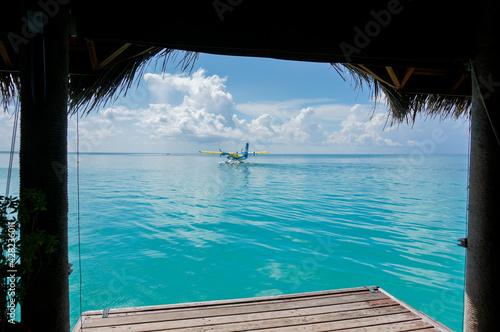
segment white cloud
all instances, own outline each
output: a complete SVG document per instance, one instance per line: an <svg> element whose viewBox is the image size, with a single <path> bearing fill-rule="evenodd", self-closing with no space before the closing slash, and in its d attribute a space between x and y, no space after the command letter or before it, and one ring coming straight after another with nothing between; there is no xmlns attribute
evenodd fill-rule
<svg viewBox="0 0 500 332"><path fill-rule="evenodd" d="M170 104L169 96L182 94L182 106L186 107L191 110L203 110L207 113L222 115L226 120L231 120L234 106L232 95L226 91L225 83L228 78L220 78L218 75L206 76L206 71L202 67L190 76L183 74L155 74L147 73L144 77L152 94L155 95L160 102Z"/></svg>
<svg viewBox="0 0 500 332"><path fill-rule="evenodd" d="M207 76L206 71L200 68L193 75L189 76L182 74L173 75L168 73L162 75L149 73L144 76L150 90L160 101L163 96L182 95L176 106L174 98L166 98L163 103L151 104L148 109L140 110L139 126L153 138L168 137L177 137L184 140L204 140L208 138L215 139L237 139L242 135L234 126L233 116L234 102L231 94L226 91L226 78L221 78L217 75Z"/></svg>
<svg viewBox="0 0 500 332"><path fill-rule="evenodd" d="M322 104L320 105L315 105L314 107L315 117L322 120L329 121L341 121L345 119L350 113L352 105L337 104ZM371 108L370 104L362 107L366 110L366 114L369 114Z"/></svg>
<svg viewBox="0 0 500 332"><path fill-rule="evenodd" d="M79 120L78 126L80 146L80 152L95 152L99 146L106 144L109 139L123 133L123 131L120 127L119 119L123 119L124 118L119 116L110 119L106 116L106 112L101 112L104 113L93 114ZM69 132L75 134L76 134L76 115L69 120ZM76 151L76 147L70 141L68 145L68 150L72 152ZM115 112L111 109L108 109L107 112Z"/></svg>
<svg viewBox="0 0 500 332"><path fill-rule="evenodd" d="M134 120L137 116L137 111L128 109L126 107L120 106L116 106L118 107L113 107L105 109L106 110L101 111L101 115L106 119L112 121L127 121Z"/></svg>
<svg viewBox="0 0 500 332"><path fill-rule="evenodd" d="M247 141L266 146L275 145L291 148L295 151L312 152L328 152L367 153L380 151L391 152L414 148L427 136L431 135L429 123L423 124L418 123L409 131L405 125L390 127L387 121L387 110L382 108L380 101L374 113L372 105L361 105L349 106L333 103L333 99L297 99L273 102L263 102L235 104L233 97L227 90L226 84L227 78L222 78L217 75L207 75L206 70L200 69L190 76L179 74L153 74L149 73L144 76L150 91L158 101L144 108L132 109L122 106L112 107L91 115L80 120L80 141L85 141L92 149L104 142L113 141L118 146L140 151L140 146L160 147L169 142L178 148L191 144L188 150L202 142L229 141L237 143ZM443 129L447 126L439 124ZM436 126L434 121L430 126Z"/></svg>
<svg viewBox="0 0 500 332"><path fill-rule="evenodd" d="M303 108L297 115L290 118L285 122L269 114L264 114L248 122L245 120L238 120L236 116L232 116L236 124L236 128L240 129L242 133L247 133L247 136L255 138L260 142L289 144L305 144L303 143L314 144L321 143L326 137L326 133L319 124L315 123L313 117L314 112L312 108Z"/></svg>
<svg viewBox="0 0 500 332"><path fill-rule="evenodd" d="M280 101L270 101L252 102L244 103L236 105L236 109L241 113L252 116L256 117L262 114L269 114L275 116L285 116L298 113L302 109L304 105L309 105L324 104L333 100L329 98L318 98L308 99L302 98L304 99L295 99Z"/></svg>
<svg viewBox="0 0 500 332"><path fill-rule="evenodd" d="M159 104L152 104L148 109L142 110L139 119L139 126L149 133L152 138L169 137L177 137L181 139L198 141L208 139L257 140L272 143L305 143L314 144L326 139L326 134L322 129L320 125L314 122L314 112L312 108L304 108L292 112L282 113L288 109L293 108L307 101L316 102L321 100L295 100L278 103L272 103L245 104L238 109L258 118L250 120L240 119L234 112L235 106L231 94L227 92L225 84L226 78L221 79L218 75L206 76L204 69L200 69L191 76L166 74L162 75L152 74L146 74L145 78L149 85L152 93L159 96L176 93L183 93L182 103L174 106L167 102ZM262 113L262 106L265 104L269 112Z"/></svg>
<svg viewBox="0 0 500 332"><path fill-rule="evenodd" d="M208 138L238 138L240 132L232 128L229 121L222 115L208 112L203 108L196 108L192 106L192 103L188 102L178 106L173 106L169 104L156 104L152 105L147 109L142 111L138 119L140 127L150 134L151 138L172 137L177 137L181 139L194 140L198 140Z"/></svg>
<svg viewBox="0 0 500 332"><path fill-rule="evenodd" d="M372 145L379 146L383 145L390 146L401 146L401 143L388 137L391 130L383 131L387 124L387 115L383 113L375 113L370 119L366 119L366 112L361 105L356 105L350 109L350 113L346 119L341 122L342 129L331 133L326 142L327 144L342 145Z"/></svg>
<svg viewBox="0 0 500 332"><path fill-rule="evenodd" d="M326 132L323 131L321 125L314 122L313 116L314 112L312 108L303 108L297 116L292 118L286 123L277 128L277 132L279 133L278 140L282 140L283 143L307 143L314 144L320 142L326 138Z"/></svg>

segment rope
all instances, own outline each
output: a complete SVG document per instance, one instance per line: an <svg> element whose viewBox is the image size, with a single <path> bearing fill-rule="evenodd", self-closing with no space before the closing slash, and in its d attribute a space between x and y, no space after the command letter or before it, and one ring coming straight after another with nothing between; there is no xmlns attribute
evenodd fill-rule
<svg viewBox="0 0 500 332"><path fill-rule="evenodd" d="M6 191L5 197L9 197L10 190L10 186L12 174L13 162L15 150L15 144L16 140L18 123L19 115L19 111L20 103L18 98L17 97L15 104L14 116L14 120L12 136L9 162L7 178Z"/></svg>
<svg viewBox="0 0 500 332"><path fill-rule="evenodd" d="M79 274L79 296L80 318L80 330L82 330L83 320L82 322L81 318L83 312L82 303L82 273L81 250L81 242L80 219L80 170L79 165L80 161L79 156L80 158L79 151L79 115L77 110L76 119L76 137L77 167L77 218L78 240L78 252Z"/></svg>
<svg viewBox="0 0 500 332"><path fill-rule="evenodd" d="M468 135L469 133L468 146L468 155L467 178L467 195L465 211L465 238L468 238L469 208L469 198L470 188L469 186L470 182L470 178L471 148L471 144L472 126L469 120L469 128ZM463 268L463 289L465 295L466 287L466 282L467 266L466 261ZM462 315L462 326L465 326L465 315ZM465 253L465 260L467 259Z"/></svg>

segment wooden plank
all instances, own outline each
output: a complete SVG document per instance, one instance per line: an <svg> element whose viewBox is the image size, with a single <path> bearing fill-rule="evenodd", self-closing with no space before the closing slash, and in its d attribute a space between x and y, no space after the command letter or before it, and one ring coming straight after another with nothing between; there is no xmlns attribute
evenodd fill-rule
<svg viewBox="0 0 500 332"><path fill-rule="evenodd" d="M375 78L377 80L395 88L397 88L393 83L387 82L387 81L383 79L368 68L364 65L360 64L356 65L368 74Z"/></svg>
<svg viewBox="0 0 500 332"><path fill-rule="evenodd" d="M396 86L396 88L400 89L401 85L401 84L395 72L392 67L388 66L385 67L392 81L394 86Z"/></svg>
<svg viewBox="0 0 500 332"><path fill-rule="evenodd" d="M469 75L463 74L458 80L455 84L450 91L450 94L453 94L460 86Z"/></svg>
<svg viewBox="0 0 500 332"><path fill-rule="evenodd" d="M261 314L245 315L241 315L235 320L227 319L227 317L211 318L196 320L184 320L169 322L155 322L144 324L127 325L94 329L83 328L85 332L134 331L184 331L188 330L193 332L206 330L222 332L231 331L245 331L257 329L268 329L279 330L283 328L302 326L308 324L316 325L321 324L328 324L329 330L333 327L342 328L345 326L362 326L357 324L373 325L376 322L386 321L391 322L414 319L417 319L404 308L397 306L392 307L380 308L333 313L328 313L305 315L296 315L280 317L275 317Z"/></svg>
<svg viewBox="0 0 500 332"><path fill-rule="evenodd" d="M342 330L342 332L394 332L413 331L418 330L418 332L424 331L433 332L438 332L434 327L430 326L426 323L420 320L413 320L415 321L410 321L377 325L358 328L360 327L350 329Z"/></svg>
<svg viewBox="0 0 500 332"><path fill-rule="evenodd" d="M377 290L381 292L381 293L386 295L391 299L407 309L412 312L415 316L419 317L423 321L428 323L431 325L436 327L439 331L446 332L452 332L452 330L451 330L442 324L436 321L423 313L419 311L418 311L404 302L398 299L384 290L380 288Z"/></svg>
<svg viewBox="0 0 500 332"><path fill-rule="evenodd" d="M445 76L450 75L448 74L450 73L445 70L433 69L421 68L417 68L419 69L415 69L413 73L414 75L431 76Z"/></svg>
<svg viewBox="0 0 500 332"><path fill-rule="evenodd" d="M279 301L284 300L289 301L318 298L332 296L340 296L362 294L370 294L369 289L362 287L357 287L355 288L351 288L336 290L319 291L315 292L267 296L263 297L220 300L212 301L183 303L151 306L136 307L113 309L110 310L110 315L125 313L136 313L163 310L170 310L179 309L184 310L190 308L197 310L214 306L219 306L228 305L232 306L241 304L242 305L258 303L260 302ZM93 315L102 316L102 310L85 311L82 315L91 316ZM373 289L377 290L378 286L372 286Z"/></svg>
<svg viewBox="0 0 500 332"><path fill-rule="evenodd" d="M408 68L406 71L404 76L401 82L400 89L402 89L406 84L413 73L415 69L416 68Z"/></svg>
<svg viewBox="0 0 500 332"><path fill-rule="evenodd" d="M332 321L328 321L328 314L326 317L308 316L295 319L275 321L271 320L259 322L255 325L251 323L234 324L226 326L216 326L210 327L210 331L217 332L244 331L252 331L256 330L263 331L289 332L298 331L332 331L341 330L354 327L361 327L384 324L385 323L399 322L415 320L415 317L410 313L401 313L392 315L380 316L362 317ZM190 328L189 331L196 332L207 331L207 327L198 327L194 328ZM158 331L179 332L183 330L175 329L163 329Z"/></svg>
<svg viewBox="0 0 500 332"><path fill-rule="evenodd" d="M248 304L244 306L228 306L221 308L200 308L196 310L167 312L168 311L162 311L155 313L138 315L116 316L110 315L105 319L99 318L102 316L94 316L88 317L84 324L84 328L102 326L107 326L131 324L140 322L170 321L177 320L194 319L206 317L225 315L225 316L236 315L244 313L262 313L284 310L295 310L303 308L342 305L353 303L365 303L369 306L368 300L387 299L386 295L379 293L370 294L351 295L340 297L331 297L308 300L296 301L287 301L281 300L281 302ZM343 310L342 306L338 311Z"/></svg>
<svg viewBox="0 0 500 332"><path fill-rule="evenodd" d="M84 322L88 316L82 315L79 319L77 323L74 327L72 331L73 332L80 332Z"/></svg>
<svg viewBox="0 0 500 332"><path fill-rule="evenodd" d="M381 307L370 307L369 304L357 304L338 305L314 307L310 307L295 309L288 309L275 311L249 312L242 311L241 313L229 315L222 313L215 315L210 314L205 316L193 317L179 317L175 320L169 319L165 319L161 315L157 315L156 320L149 320L145 321L140 319L127 321L124 325L145 324L160 322L167 325L172 326L188 324L185 326L194 326L198 324L205 325L209 322L212 324L223 324L254 320L290 317L312 315L341 312L344 313L350 311L366 310L391 308L390 310L398 310L397 308L402 308L395 304L391 306ZM121 324L115 324L112 326L117 326ZM399 310L407 310L403 308ZM134 318L141 318L136 316ZM119 322L123 323L124 321Z"/></svg>
<svg viewBox="0 0 500 332"><path fill-rule="evenodd" d="M103 68L110 63L115 59L128 48L133 44L130 43L126 43L114 52L107 58L99 64L99 68Z"/></svg>
<svg viewBox="0 0 500 332"><path fill-rule="evenodd" d="M0 42L0 55L1 55L5 65L8 68L12 68L13 66L13 65L10 58L8 53L3 42L1 40Z"/></svg>
<svg viewBox="0 0 500 332"><path fill-rule="evenodd" d="M85 327L98 326L108 326L116 322L116 325L125 324L132 324L138 322L164 321L165 322L184 319L197 319L209 317L228 316L243 314L265 314L270 313L277 316L282 315L287 315L290 313L301 313L305 314L309 313L332 312L350 311L355 310L395 306L398 304L392 301L389 303L387 302L374 304L369 301L343 304L307 306L301 307L278 309L275 305L269 305L269 311L262 307L257 308L247 307L232 308L232 310L223 309L211 310L201 310L195 313L191 311L177 312L159 312L149 315L133 315L114 317L114 322L111 324L110 317L104 320L98 317L88 318L95 321L88 321Z"/></svg>
<svg viewBox="0 0 500 332"><path fill-rule="evenodd" d="M184 331L212 331L219 332L256 330L263 331L334 331L338 330L354 332L395 331L420 331L447 332L452 331L379 288L373 294L365 288L354 288L354 289L272 296L255 298L154 306L135 308L118 309L110 311L108 318L102 318L102 310L84 313L72 332L80 332L80 323L84 332L159 331L179 332Z"/></svg>
<svg viewBox="0 0 500 332"><path fill-rule="evenodd" d="M100 68L98 62L97 56L95 48L95 45L93 41L87 40L87 42L86 42L90 60L91 64L93 70L97 70Z"/></svg>

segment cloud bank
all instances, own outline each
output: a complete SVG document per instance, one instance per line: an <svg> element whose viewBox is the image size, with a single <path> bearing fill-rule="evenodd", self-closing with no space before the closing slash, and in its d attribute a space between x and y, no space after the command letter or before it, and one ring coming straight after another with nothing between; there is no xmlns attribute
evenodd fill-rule
<svg viewBox="0 0 500 332"><path fill-rule="evenodd" d="M159 74L147 73L144 77L149 91L155 102L144 108L132 109L122 106L112 107L83 119L80 126L80 135L97 145L114 137L120 137L138 141L142 144L151 144L168 141L172 142L197 143L230 141L239 144L246 141L254 142L260 145L309 146L328 148L329 153L344 152L353 147L376 147L380 148L409 147L418 145L418 135L425 135L426 127L417 125L412 131L386 127L387 114L385 109L372 110L371 105L358 104L351 106L337 103L332 99L296 99L284 101L246 103L236 104L226 86L227 78L209 74L201 68L189 76L184 74Z"/></svg>

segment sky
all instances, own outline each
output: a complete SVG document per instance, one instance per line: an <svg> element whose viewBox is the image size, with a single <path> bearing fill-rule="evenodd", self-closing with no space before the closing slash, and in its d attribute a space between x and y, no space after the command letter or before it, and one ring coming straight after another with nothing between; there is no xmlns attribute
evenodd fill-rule
<svg viewBox="0 0 500 332"><path fill-rule="evenodd" d="M191 71L183 72L172 62L162 71L162 61L148 66L138 81L125 95L79 119L80 152L196 153L200 150L238 151L249 141L251 151L263 150L277 154L311 153L332 154L410 154L414 153L435 154L468 153L469 126L468 119L444 120L419 117L413 125L403 124L391 126L387 119L387 108L382 96L374 109L374 98L368 90L356 91L349 80L345 81L329 64L300 62L271 59L200 54ZM13 120L11 108L10 114L0 113L0 151L10 151ZM76 152L77 116L71 116L68 127L68 152Z"/></svg>

